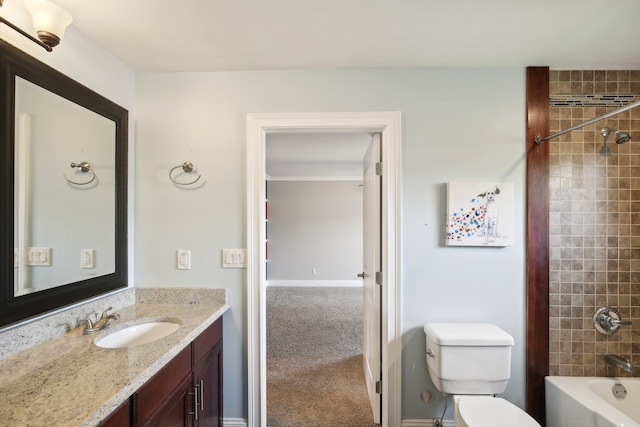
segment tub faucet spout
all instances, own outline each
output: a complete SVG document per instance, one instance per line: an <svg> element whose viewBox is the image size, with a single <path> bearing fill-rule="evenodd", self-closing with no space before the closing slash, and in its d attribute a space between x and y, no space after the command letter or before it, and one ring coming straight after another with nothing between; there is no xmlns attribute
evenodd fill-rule
<svg viewBox="0 0 640 427"><path fill-rule="evenodd" d="M608 354L605 357L605 362L610 365L618 367L630 373L634 372L637 368L628 360L616 355Z"/></svg>

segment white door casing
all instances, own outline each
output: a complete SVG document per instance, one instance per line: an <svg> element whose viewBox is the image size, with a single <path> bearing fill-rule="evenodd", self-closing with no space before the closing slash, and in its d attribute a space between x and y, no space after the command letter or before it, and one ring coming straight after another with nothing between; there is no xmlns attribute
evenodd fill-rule
<svg viewBox="0 0 640 427"><path fill-rule="evenodd" d="M401 114L397 112L315 112L311 113L256 113L247 115L247 343L248 427L259 427L266 426L266 288L266 263L265 188L266 133L299 132L328 132L381 133L383 143L381 149L383 158L381 187L381 221L382 225L381 242L381 263L383 288L381 300L381 314L382 364L381 371L382 385L381 424L386 427L399 427L401 423L401 321L400 260L401 202L400 198L401 158Z"/></svg>
<svg viewBox="0 0 640 427"><path fill-rule="evenodd" d="M373 416L374 423L381 424L381 396L375 385L381 379L381 293L382 287L377 284L376 273L381 271L381 220L380 216L381 200L381 177L377 174L376 165L381 162L381 149L380 133L372 134L372 140L363 160L363 315L363 367L368 394Z"/></svg>

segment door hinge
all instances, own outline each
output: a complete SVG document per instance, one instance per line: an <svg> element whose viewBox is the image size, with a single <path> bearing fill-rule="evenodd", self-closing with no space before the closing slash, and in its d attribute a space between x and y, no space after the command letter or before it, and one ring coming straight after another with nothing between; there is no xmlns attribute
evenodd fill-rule
<svg viewBox="0 0 640 427"><path fill-rule="evenodd" d="M375 167L376 171L376 175L381 176L382 176L382 164L381 162L377 162Z"/></svg>
<svg viewBox="0 0 640 427"><path fill-rule="evenodd" d="M382 272L376 272L375 275L376 284L378 285L382 285L382 280L383 280L382 276Z"/></svg>
<svg viewBox="0 0 640 427"><path fill-rule="evenodd" d="M375 387L377 395L382 393L382 385L381 381L376 381Z"/></svg>

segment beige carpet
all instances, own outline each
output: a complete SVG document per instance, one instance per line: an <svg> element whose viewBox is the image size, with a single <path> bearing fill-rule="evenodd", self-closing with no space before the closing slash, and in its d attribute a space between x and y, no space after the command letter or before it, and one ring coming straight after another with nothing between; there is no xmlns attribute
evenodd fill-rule
<svg viewBox="0 0 640 427"><path fill-rule="evenodd" d="M327 287L318 288L298 287L268 287L267 292L267 417L268 427L369 427L374 426L362 368L362 289Z"/></svg>

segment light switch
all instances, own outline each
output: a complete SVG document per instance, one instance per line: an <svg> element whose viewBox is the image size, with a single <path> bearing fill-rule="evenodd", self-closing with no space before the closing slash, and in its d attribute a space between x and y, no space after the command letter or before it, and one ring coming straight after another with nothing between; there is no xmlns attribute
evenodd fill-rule
<svg viewBox="0 0 640 427"><path fill-rule="evenodd" d="M25 265L30 266L51 266L51 247L26 247L26 256Z"/></svg>
<svg viewBox="0 0 640 427"><path fill-rule="evenodd" d="M95 250L93 249L81 249L81 268L84 269L91 269L95 268L94 257L95 259Z"/></svg>
<svg viewBox="0 0 640 427"><path fill-rule="evenodd" d="M247 268L246 259L246 249L222 249L222 268Z"/></svg>
<svg viewBox="0 0 640 427"><path fill-rule="evenodd" d="M190 269L190 250L178 250L177 253L177 268L180 270L185 270Z"/></svg>

